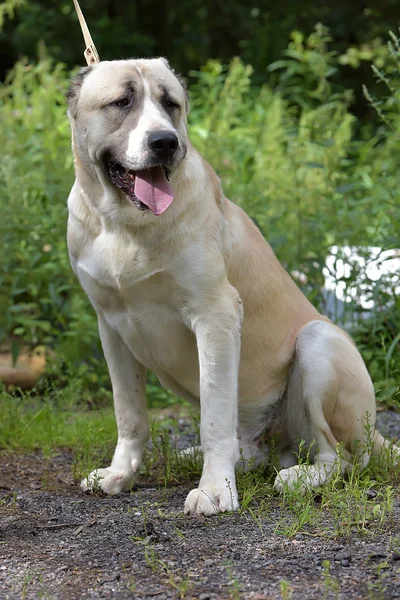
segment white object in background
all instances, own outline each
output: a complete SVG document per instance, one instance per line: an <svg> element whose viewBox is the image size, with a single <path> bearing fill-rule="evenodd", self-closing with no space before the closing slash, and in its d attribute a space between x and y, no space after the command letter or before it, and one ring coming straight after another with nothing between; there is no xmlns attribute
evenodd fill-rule
<svg viewBox="0 0 400 600"><path fill-rule="evenodd" d="M373 283L379 281L382 277L382 289L390 295L400 294L400 249L387 250L377 247L332 246L330 249L331 253L327 258L323 272L325 279L325 289L334 293L337 298L343 302L355 302L368 310L374 308L374 301L372 297ZM352 278L345 282L345 278Z"/></svg>

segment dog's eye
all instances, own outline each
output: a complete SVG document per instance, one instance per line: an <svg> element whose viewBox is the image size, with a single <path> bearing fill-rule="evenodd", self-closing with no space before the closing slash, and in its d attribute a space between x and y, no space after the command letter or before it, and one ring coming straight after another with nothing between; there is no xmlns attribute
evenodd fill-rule
<svg viewBox="0 0 400 600"><path fill-rule="evenodd" d="M164 102L165 107L171 109L179 109L180 107L177 103L172 100L168 99L167 98Z"/></svg>
<svg viewBox="0 0 400 600"><path fill-rule="evenodd" d="M122 98L116 101L111 103L112 106L116 106L118 108L124 108L130 105L131 103L131 99L126 97L124 98Z"/></svg>

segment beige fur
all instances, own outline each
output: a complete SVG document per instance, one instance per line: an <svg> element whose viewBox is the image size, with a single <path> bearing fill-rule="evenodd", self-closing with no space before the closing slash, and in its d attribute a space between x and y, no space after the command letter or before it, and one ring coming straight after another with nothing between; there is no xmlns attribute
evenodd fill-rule
<svg viewBox="0 0 400 600"><path fill-rule="evenodd" d="M183 88L163 59L102 62L80 77L71 88L69 110L74 142L76 181L69 197L68 242L72 266L97 312L101 338L112 381L119 438L111 467L95 471L81 485L90 490L98 479L103 490L113 494L131 487L139 472L144 444L149 437L145 393L145 369L151 369L165 387L201 406L201 440L204 457L203 474L198 488L189 493L185 506L187 512L210 514L238 507L234 470L241 450L244 459L267 460L269 454L260 448L261 436L276 436L285 468L277 475L276 489L302 481L304 486L318 486L327 479L337 458L337 443L343 442L347 461L355 451L366 465L370 454L364 425L366 414L375 424L375 402L372 384L362 359L348 336L318 313L287 274L250 218L238 207L224 197L217 175L189 143L186 132L187 104ZM179 149L170 177L175 199L163 215L157 216L134 207L128 197L108 180L100 159L103 149L108 146L114 159L133 171L147 167L146 131L173 130L179 139ZM313 446L314 464L305 469L296 466L293 453L302 439ZM112 103L125 93L126 84L134 81L134 99L128 111L118 112ZM167 89L179 105L179 111L168 112L159 90ZM384 441L376 434L379 447Z"/></svg>

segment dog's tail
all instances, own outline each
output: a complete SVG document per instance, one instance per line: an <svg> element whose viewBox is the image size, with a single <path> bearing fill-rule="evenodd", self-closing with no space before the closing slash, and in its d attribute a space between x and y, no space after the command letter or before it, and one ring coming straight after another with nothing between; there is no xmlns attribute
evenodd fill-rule
<svg viewBox="0 0 400 600"><path fill-rule="evenodd" d="M383 437L379 431L375 428L373 436L372 451L372 456L378 457L382 457L389 462L396 464L400 463L400 447L391 442Z"/></svg>

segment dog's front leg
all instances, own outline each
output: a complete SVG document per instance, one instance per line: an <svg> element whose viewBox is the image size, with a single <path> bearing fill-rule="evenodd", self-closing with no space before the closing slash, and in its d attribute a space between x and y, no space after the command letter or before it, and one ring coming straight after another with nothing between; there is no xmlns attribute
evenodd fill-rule
<svg viewBox="0 0 400 600"><path fill-rule="evenodd" d="M207 314L195 320L193 329L196 334L200 367L200 390L201 416L200 433L204 459L203 472L198 488L191 491L186 500L185 513L211 515L216 513L235 509L239 507L235 479L235 465L240 456L237 435L238 392L238 374L240 354L241 303L236 290L230 286L219 301L207 304Z"/></svg>
<svg viewBox="0 0 400 600"><path fill-rule="evenodd" d="M114 399L114 405L118 431L118 441L110 467L98 469L91 472L89 476L82 481L81 486L85 491L99 488L106 493L113 494L130 489L137 478L140 470L144 445L149 438L149 428L146 401L146 377L145 368L134 357L118 333L110 327L103 317L99 315L99 329L104 353L111 377Z"/></svg>

